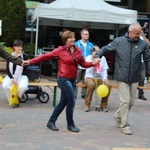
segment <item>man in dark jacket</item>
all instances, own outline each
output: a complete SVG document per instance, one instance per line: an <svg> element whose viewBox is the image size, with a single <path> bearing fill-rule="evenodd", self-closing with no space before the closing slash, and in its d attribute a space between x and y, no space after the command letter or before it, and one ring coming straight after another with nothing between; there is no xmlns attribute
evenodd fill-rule
<svg viewBox="0 0 150 150"><path fill-rule="evenodd" d="M132 133L130 130L128 121L129 111L134 104L136 98L136 94L139 78L140 69L141 61L141 56L143 53L143 58L148 67L148 71L150 71L150 57L149 48L145 41L140 39L141 30L141 26L137 23L134 23L129 26L128 31L124 36L118 37L116 38L110 43L106 46L102 47L100 51L95 55L95 57L99 57L101 58L105 53L110 52L115 52L115 64L114 79L117 81L119 93L120 105L119 109L115 112L114 117L116 121L117 125L117 127L120 127L122 132L125 134L131 135Z"/></svg>
<svg viewBox="0 0 150 150"><path fill-rule="evenodd" d="M7 53L0 45L0 56L5 59L19 65L21 65L23 61L21 58L19 58ZM0 124L0 128L1 130L1 126Z"/></svg>

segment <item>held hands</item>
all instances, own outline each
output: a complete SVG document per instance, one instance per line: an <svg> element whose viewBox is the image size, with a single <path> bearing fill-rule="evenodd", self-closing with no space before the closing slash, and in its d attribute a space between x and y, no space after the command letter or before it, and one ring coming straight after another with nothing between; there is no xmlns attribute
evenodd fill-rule
<svg viewBox="0 0 150 150"><path fill-rule="evenodd" d="M29 60L24 61L24 59L21 65L21 66L25 66L29 65Z"/></svg>
<svg viewBox="0 0 150 150"><path fill-rule="evenodd" d="M100 58L96 58L92 60L94 61L92 63L95 67L95 65L99 64L100 60Z"/></svg>

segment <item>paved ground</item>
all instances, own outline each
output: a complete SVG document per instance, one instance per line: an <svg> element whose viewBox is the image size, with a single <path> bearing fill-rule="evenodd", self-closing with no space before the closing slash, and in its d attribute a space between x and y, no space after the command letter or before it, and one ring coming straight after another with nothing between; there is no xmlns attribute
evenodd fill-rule
<svg viewBox="0 0 150 150"><path fill-rule="evenodd" d="M135 104L133 108L130 113L130 118L129 118L133 135L126 135L121 133L120 129L115 127L115 122L113 118L113 114L117 109L119 104L118 93L118 89L112 89L111 94L109 100L109 113L95 111L94 104L94 98L92 104L92 110L89 112L83 112L84 104L84 100L80 98L80 92L79 92L75 108L74 119L77 127L79 127L81 131L78 133L73 133L67 130L66 125L65 114L65 110L59 117L56 125L59 127L60 131L56 132L49 130L46 126L48 120L53 110L52 103L52 92L46 87L41 88L47 91L51 98L49 102L45 104L40 103L39 100L35 99L35 95L29 95L29 99L25 104L21 104L19 108L9 108L7 100L5 94L2 88L0 86L0 122L2 125L2 129L0 129L0 150L111 150L118 147L125 148L141 148L141 150L144 150L144 148L150 148L150 92L147 90L145 90L145 95L148 99L148 101L144 101L137 99ZM59 95L60 91L58 89L58 94L57 98L59 101ZM46 80L43 81L47 82Z"/></svg>

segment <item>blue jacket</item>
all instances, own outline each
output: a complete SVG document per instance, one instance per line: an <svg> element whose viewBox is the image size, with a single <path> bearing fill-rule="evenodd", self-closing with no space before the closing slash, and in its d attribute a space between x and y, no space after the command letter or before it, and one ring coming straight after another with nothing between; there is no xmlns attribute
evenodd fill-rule
<svg viewBox="0 0 150 150"><path fill-rule="evenodd" d="M76 46L80 48L82 52L82 57L83 55L84 59L89 55L91 55L91 50L94 45L90 42L88 41L86 41L86 44L87 46L85 51L83 44L82 46L81 40L79 40L75 42L75 46Z"/></svg>

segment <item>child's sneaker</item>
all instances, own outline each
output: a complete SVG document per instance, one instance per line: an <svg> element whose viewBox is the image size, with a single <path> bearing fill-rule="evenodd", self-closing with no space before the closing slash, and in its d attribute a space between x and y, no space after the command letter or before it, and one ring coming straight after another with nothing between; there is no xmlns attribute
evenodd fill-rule
<svg viewBox="0 0 150 150"><path fill-rule="evenodd" d="M85 106L84 110L85 112L89 112L90 110L90 108L86 106Z"/></svg>

